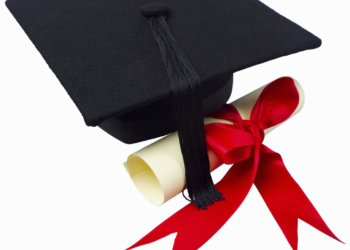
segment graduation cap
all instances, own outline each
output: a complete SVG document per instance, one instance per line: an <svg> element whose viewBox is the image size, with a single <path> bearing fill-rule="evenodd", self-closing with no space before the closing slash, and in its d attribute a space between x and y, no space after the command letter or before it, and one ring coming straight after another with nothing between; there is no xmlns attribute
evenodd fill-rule
<svg viewBox="0 0 350 250"><path fill-rule="evenodd" d="M88 126L98 126L121 141L128 143L133 143L157 137L178 130L181 148L185 164L187 188L189 193L189 198L197 207L202 208L222 199L222 195L214 186L210 174L204 134L203 116L219 108L230 96L232 85L232 73L276 58L321 46L321 40L257 0L161 0L157 2L139 0L7 0L7 6L35 45L73 100L83 116Z"/></svg>

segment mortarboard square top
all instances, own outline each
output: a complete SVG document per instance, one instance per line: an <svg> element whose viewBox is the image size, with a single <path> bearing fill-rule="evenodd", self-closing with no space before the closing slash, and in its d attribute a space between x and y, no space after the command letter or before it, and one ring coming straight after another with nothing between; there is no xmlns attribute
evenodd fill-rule
<svg viewBox="0 0 350 250"><path fill-rule="evenodd" d="M158 2L135 0L7 0L7 5L69 94L82 114L87 125L100 127L120 140L130 143L163 135L177 129L180 146L185 168L188 198L196 207L204 209L218 201L224 200L223 194L216 188L210 174L210 166L207 151L203 116L227 100L232 87L231 76L236 71L279 57L320 46L322 42L317 37L275 12L257 0L162 0Z"/></svg>
<svg viewBox="0 0 350 250"><path fill-rule="evenodd" d="M150 30L150 23L141 12L142 6L152 2L143 0L8 0L6 4L69 94L82 114L87 125L92 126L99 125L111 118L119 117L122 123L128 120L128 114L136 119L172 113L172 91L166 70L159 54L159 48ZM203 85L203 99L207 98L226 86L234 72L283 56L309 49L313 49L321 46L321 40L296 24L287 19L257 0L158 0L168 6L167 22L173 35L188 57L199 76ZM127 142L134 142L172 132L165 130L147 137L121 140ZM230 88L226 88L226 93L219 106L229 98Z"/></svg>

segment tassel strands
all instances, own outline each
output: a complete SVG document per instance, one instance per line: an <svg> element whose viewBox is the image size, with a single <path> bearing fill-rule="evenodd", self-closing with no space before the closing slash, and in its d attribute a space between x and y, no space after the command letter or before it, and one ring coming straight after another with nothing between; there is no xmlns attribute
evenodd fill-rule
<svg viewBox="0 0 350 250"><path fill-rule="evenodd" d="M215 188L210 173L210 166L207 153L203 119L202 102L202 84L198 75L185 53L175 40L167 24L165 15L152 15L144 13L149 19L153 35L159 46L161 57L165 65L170 81L173 94L174 105L180 144L186 171L186 178L189 200L198 208L205 209L216 201L224 200L221 193Z"/></svg>

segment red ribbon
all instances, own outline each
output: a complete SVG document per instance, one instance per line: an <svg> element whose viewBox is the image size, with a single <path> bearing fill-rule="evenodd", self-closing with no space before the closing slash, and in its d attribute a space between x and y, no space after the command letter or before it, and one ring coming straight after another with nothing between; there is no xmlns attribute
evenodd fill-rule
<svg viewBox="0 0 350 250"><path fill-rule="evenodd" d="M225 164L234 164L221 181L215 187L224 194L225 201L217 202L206 210L199 210L191 203L166 220L129 249L153 242L173 233L178 233L172 250L194 250L199 248L209 240L227 221L241 205L254 183L292 248L296 250L298 242L297 227L300 219L336 240L340 241L330 230L312 204L299 186L290 175L285 166L280 155L262 144L264 137L264 130L284 122L292 115L299 103L299 93L292 78L281 78L267 85L262 92L252 111L250 120L243 120L234 106L230 105L225 105L218 111L214 113L212 117L233 122L233 124L214 123L206 125L206 137L208 146L218 155Z"/></svg>

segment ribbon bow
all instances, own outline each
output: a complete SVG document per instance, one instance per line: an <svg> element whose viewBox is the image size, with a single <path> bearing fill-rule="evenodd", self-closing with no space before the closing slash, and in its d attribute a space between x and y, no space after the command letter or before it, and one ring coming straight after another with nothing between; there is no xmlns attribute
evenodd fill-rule
<svg viewBox="0 0 350 250"><path fill-rule="evenodd" d="M207 145L218 155L225 164L234 164L220 182L215 187L224 194L225 201L219 202L205 210L199 210L191 203L166 220L129 249L153 242L173 233L178 233L172 250L194 250L199 248L213 236L227 221L241 205L254 183L270 211L293 249L297 250L298 240L297 230L299 218L334 239L340 241L330 230L317 211L299 186L290 175L285 166L280 155L262 144L265 135L264 130L282 123L292 115L299 103L299 93L292 78L282 78L266 86L259 97L251 113L250 120L243 120L234 106L230 105L225 105L218 111L214 113L212 117L229 121L234 124L213 123L205 126ZM283 85L278 81L284 80Z"/></svg>

